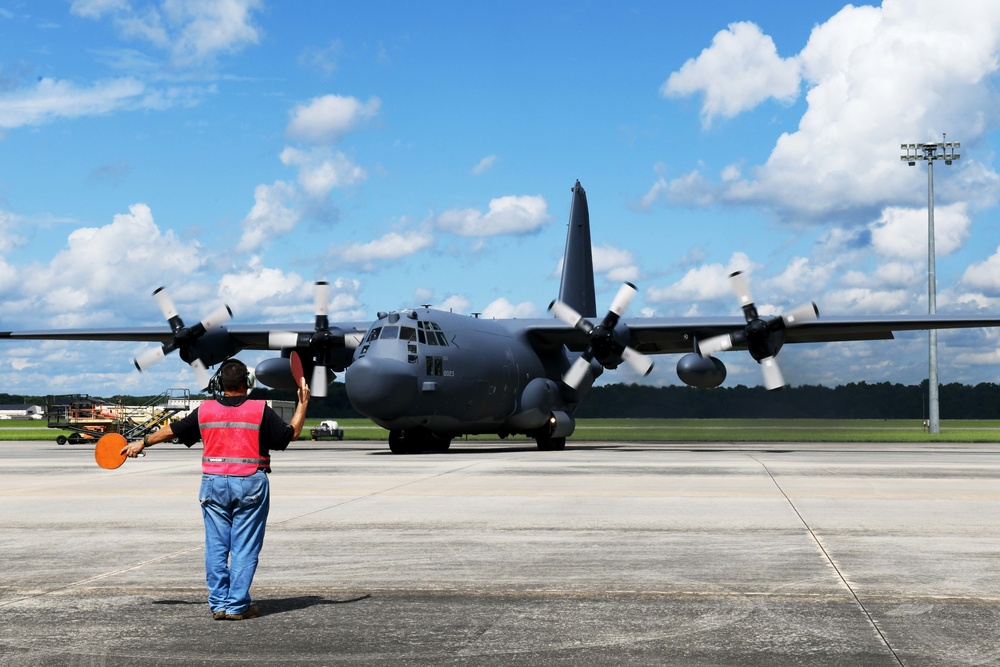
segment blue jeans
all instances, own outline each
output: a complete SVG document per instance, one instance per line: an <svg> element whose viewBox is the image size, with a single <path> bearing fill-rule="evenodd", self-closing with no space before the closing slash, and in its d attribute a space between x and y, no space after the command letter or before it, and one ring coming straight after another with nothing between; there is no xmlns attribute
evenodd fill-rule
<svg viewBox="0 0 1000 667"><path fill-rule="evenodd" d="M257 566L259 553L263 543L269 507L269 484L267 476L262 470L249 476L203 475L199 496L205 525L206 538L205 549L206 577L209 593L208 601L212 612L224 611L230 614L243 613L251 602L249 591Z"/></svg>

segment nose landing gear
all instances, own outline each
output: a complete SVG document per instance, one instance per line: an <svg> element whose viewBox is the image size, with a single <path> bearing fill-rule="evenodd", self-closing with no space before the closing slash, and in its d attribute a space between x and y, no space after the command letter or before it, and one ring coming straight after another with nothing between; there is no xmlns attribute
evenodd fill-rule
<svg viewBox="0 0 1000 667"><path fill-rule="evenodd" d="M390 451L394 454L414 454L426 451L447 451L450 447L452 438L434 433L424 428L417 427L412 429L398 429L390 430L388 440Z"/></svg>

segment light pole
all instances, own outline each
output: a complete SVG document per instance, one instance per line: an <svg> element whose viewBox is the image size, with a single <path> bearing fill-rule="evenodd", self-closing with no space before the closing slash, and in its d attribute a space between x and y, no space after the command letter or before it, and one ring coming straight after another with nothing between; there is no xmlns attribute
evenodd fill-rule
<svg viewBox="0 0 1000 667"><path fill-rule="evenodd" d="M901 144L902 155L901 160L906 161L909 166L914 166L917 161L926 161L928 169L928 314L936 314L936 269L934 221L933 167L934 160L944 160L946 165L951 165L953 161L959 159L960 155L956 150L961 147L959 142L941 142L939 143L921 143ZM938 392L937 333L936 329L929 329L929 375L928 398L928 432L935 434L940 433L940 424Z"/></svg>

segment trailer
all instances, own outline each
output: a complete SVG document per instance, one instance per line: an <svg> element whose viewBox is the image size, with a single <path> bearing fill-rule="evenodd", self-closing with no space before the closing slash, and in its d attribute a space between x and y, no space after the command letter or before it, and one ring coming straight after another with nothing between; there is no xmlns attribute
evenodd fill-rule
<svg viewBox="0 0 1000 667"><path fill-rule="evenodd" d="M312 440L333 439L342 441L344 437L344 431L339 426L338 422L334 420L324 420L318 426L311 429L310 434Z"/></svg>
<svg viewBox="0 0 1000 667"><path fill-rule="evenodd" d="M185 409L190 400L186 390L172 389L142 405L126 406L120 400L113 403L86 395L71 395L51 396L47 397L47 427L70 432L70 436L60 433L56 438L57 445L95 443L102 436L108 433L117 433L129 440L136 440L156 431L177 418L177 414ZM176 395L183 391L182 398Z"/></svg>

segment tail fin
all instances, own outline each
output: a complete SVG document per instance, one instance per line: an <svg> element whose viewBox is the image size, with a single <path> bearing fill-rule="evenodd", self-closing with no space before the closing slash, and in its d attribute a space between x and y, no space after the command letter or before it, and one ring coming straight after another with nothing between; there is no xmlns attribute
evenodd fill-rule
<svg viewBox="0 0 1000 667"><path fill-rule="evenodd" d="M571 306L584 317L597 317L589 213L585 192L578 179L572 189L573 195L571 204L569 225L563 263L559 300Z"/></svg>

